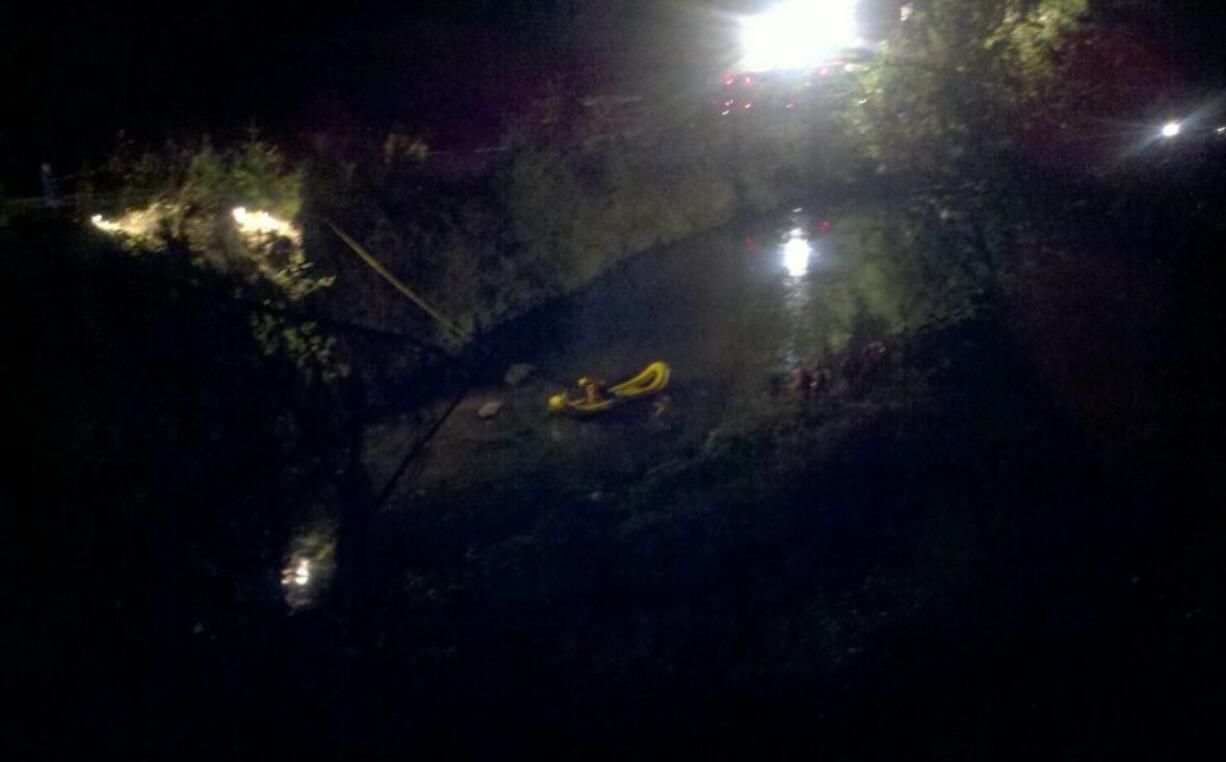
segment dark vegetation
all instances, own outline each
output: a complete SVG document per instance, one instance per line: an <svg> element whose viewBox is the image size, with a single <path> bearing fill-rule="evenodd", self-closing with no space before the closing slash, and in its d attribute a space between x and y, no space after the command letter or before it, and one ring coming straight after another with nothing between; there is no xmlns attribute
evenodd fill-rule
<svg viewBox="0 0 1226 762"><path fill-rule="evenodd" d="M501 754L521 743L561 753L624 756L659 738L655 751L708 755L826 753L837 758L982 758L1180 756L1210 744L1221 708L1221 571L1220 308L1215 299L1223 221L1218 152L1108 165L1071 144L1036 153L1030 138L1073 114L1087 86L1075 68L1080 2L1037 3L1047 20L1006 16L1013 2L923 2L883 63L843 78L803 130L712 121L708 112L677 107L650 115L651 135L606 134L600 126L527 120L486 168L461 177L434 171L424 145L400 132L375 145L295 152L261 141L122 152L91 175L89 210L113 215L163 204L147 237L110 238L56 214L19 216L0 225L11 273L4 298L21 323L11 346L13 441L25 456L5 508L6 607L23 634L12 660L21 691L17 747L28 755L121 750L130 756L399 756L407 749ZM381 282L330 233L329 220L350 233L478 340L580 289L632 256L813 196L872 197L906 220L879 249L898 253L846 306L822 302L844 334L821 349L836 373L832 388L805 401L779 391L715 428L617 474L618 492L603 499L549 462L524 456L513 479L474 479L417 496L408 474L397 506L378 505L392 470L361 462L363 431L394 413L412 422L398 461L456 393L505 369L497 343L459 348ZM320 604L287 617L278 574L296 526L328 525L338 576ZM240 204L299 222L302 242L237 237L227 215ZM865 343L850 317L865 310L891 349L880 366L858 373L846 361Z"/></svg>

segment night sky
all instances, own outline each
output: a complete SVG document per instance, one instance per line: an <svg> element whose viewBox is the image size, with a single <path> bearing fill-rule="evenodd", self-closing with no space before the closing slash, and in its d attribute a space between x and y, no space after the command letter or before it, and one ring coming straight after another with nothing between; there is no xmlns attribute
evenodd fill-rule
<svg viewBox="0 0 1226 762"><path fill-rule="evenodd" d="M354 123L399 118L416 120L433 108L472 101L472 93L458 82L482 83L481 70L491 68L501 53L491 32L498 22L475 3L469 17L423 8L397 11L395 3L325 3L318 12L304 13L303 3L253 3L239 10L221 5L178 6L138 1L105 6L86 3L50 5L6 28L5 53L15 59L12 71L22 119L5 137L31 149L65 157L122 127L139 138L223 128L240 129L252 123L275 130L321 125L342 130Z"/></svg>
<svg viewBox="0 0 1226 762"><path fill-rule="evenodd" d="M551 62L563 57L560 44L573 3L537 1L517 10L504 3L327 3L308 13L304 3L171 4L137 1L111 4L46 2L18 19L6 8L0 47L11 104L18 104L1 133L6 175L44 157L69 165L92 156L122 128L134 139L155 141L165 136L239 131L253 124L275 134L313 129L344 131L401 121L425 132L436 142L479 143L497 135L499 115L517 96L528 97L535 80L550 76Z"/></svg>
<svg viewBox="0 0 1226 762"><path fill-rule="evenodd" d="M333 2L310 8L302 2L220 3L159 3L143 0L105 4L53 1L0 9L0 58L9 108L0 132L2 182L15 194L34 191L37 162L50 160L62 174L104 154L121 128L135 140L156 142L167 136L193 137L206 131L224 137L254 125L278 137L313 130L341 132L403 124L439 148L475 147L496 141L507 117L558 81L582 92L620 93L682 88L718 72L720 48L730 44L726 20L731 12L756 3L628 0L458 0L454 2ZM1100 2L1143 33L1195 82L1219 87L1226 56L1219 42L1226 27L1226 9L1189 1L1116 0ZM876 13L897 0L866 0Z"/></svg>

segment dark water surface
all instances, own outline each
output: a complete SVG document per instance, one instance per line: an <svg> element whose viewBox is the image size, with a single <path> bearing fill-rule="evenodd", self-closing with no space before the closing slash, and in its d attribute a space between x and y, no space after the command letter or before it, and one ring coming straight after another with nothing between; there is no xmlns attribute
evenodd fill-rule
<svg viewBox="0 0 1226 762"><path fill-rule="evenodd" d="M799 208L788 214L755 224L735 226L624 263L582 293L531 314L496 332L485 344L503 362L529 362L539 367L544 377L526 391L479 387L433 441L417 474L417 488L440 479L463 480L466 474L498 474L512 482L525 461L556 462L560 471L599 471L602 466L657 460L677 449L701 444L711 431L785 393L794 370L836 365L875 340L885 340L921 326L966 301L966 294L920 278L914 257L906 256L910 222L895 220L884 210L843 211ZM593 421L543 416L546 397L585 375L616 382L656 360L668 361L674 374L665 396ZM508 402L500 421L479 423L468 409L488 399Z"/></svg>

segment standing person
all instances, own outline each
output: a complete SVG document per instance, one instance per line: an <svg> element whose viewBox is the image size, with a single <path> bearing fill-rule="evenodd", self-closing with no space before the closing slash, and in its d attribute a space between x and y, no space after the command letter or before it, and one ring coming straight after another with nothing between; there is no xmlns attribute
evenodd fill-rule
<svg viewBox="0 0 1226 762"><path fill-rule="evenodd" d="M598 381L589 377L585 377L579 380L578 385L583 389L584 393L585 402L591 405L598 404L605 401L606 397L603 385Z"/></svg>
<svg viewBox="0 0 1226 762"><path fill-rule="evenodd" d="M49 163L43 162L40 167L40 180L44 205L46 207L53 207L58 205L58 198L55 180L52 173L52 169Z"/></svg>

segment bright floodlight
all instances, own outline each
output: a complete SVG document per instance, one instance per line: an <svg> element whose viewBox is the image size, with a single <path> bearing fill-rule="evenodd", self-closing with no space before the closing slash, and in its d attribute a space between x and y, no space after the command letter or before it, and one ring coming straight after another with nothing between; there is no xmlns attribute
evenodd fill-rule
<svg viewBox="0 0 1226 762"><path fill-rule="evenodd" d="M758 71L812 68L839 56L843 52L860 44L856 18L856 0L786 0L771 9L741 21L742 66L749 71Z"/></svg>
<svg viewBox="0 0 1226 762"><path fill-rule="evenodd" d="M1176 121L1172 121L1163 126L1161 132L1162 136L1169 139L1177 136L1181 133L1182 127L1180 123Z"/></svg>

